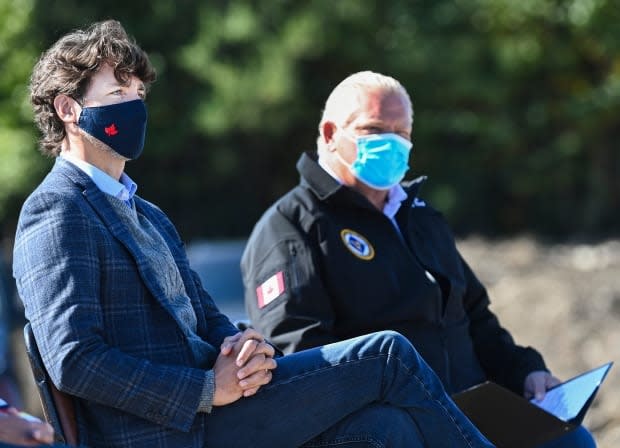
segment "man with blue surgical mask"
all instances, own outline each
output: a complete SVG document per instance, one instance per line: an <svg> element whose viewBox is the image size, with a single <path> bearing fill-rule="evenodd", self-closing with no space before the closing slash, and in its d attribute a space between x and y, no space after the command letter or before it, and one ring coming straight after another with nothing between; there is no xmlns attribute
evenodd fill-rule
<svg viewBox="0 0 620 448"><path fill-rule="evenodd" d="M455 393L490 379L527 398L544 396L546 390L560 382L548 370L541 355L533 348L518 346L490 310L487 292L457 250L452 233L441 215L420 199L419 192L425 178L402 182L407 171L412 142L413 111L410 97L402 85L391 77L367 71L353 74L340 83L329 96L320 122L316 153L303 153L297 166L302 182L266 211L253 230L242 259L246 307L254 326L285 352L294 352L381 330L396 330L408 338L438 375L449 393ZM546 446L590 447L595 445L587 430L580 428Z"/></svg>
<svg viewBox="0 0 620 448"><path fill-rule="evenodd" d="M406 91L399 84L390 86L370 88L364 95L357 96L356 113L348 113L347 108L354 107L349 100L342 98L351 87L344 86L331 97L333 117L324 117L319 128L320 135L318 143L319 165L335 179L361 193L379 210L383 210L391 196L401 197L402 193L399 183L403 178L408 169L409 152L412 146L411 140L412 112Z"/></svg>

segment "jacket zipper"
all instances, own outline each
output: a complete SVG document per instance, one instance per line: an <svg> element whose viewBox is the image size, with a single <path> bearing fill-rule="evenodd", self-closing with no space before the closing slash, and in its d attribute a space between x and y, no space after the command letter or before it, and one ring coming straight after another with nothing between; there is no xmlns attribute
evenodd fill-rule
<svg viewBox="0 0 620 448"><path fill-rule="evenodd" d="M292 288L296 288L299 284L297 260L297 251L295 247L291 246L289 251L292 258L292 263L291 265L293 285L291 285Z"/></svg>

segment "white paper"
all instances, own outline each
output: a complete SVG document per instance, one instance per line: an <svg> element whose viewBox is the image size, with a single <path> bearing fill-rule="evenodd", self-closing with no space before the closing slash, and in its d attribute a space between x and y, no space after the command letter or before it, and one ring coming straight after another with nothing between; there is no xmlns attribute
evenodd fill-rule
<svg viewBox="0 0 620 448"><path fill-rule="evenodd" d="M540 402L535 399L529 400L534 404L564 421L569 421L577 416L596 389L601 383L607 372L612 365L609 363L580 375L547 391L545 397Z"/></svg>

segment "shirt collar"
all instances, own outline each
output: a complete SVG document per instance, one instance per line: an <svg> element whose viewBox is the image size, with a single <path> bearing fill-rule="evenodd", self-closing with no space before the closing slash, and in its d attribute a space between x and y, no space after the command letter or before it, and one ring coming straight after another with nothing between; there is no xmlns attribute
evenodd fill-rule
<svg viewBox="0 0 620 448"><path fill-rule="evenodd" d="M97 167L83 160L63 152L60 156L77 167L87 175L96 185L101 191L124 201L128 201L133 198L137 190L137 185L128 175L123 172L119 180L115 179Z"/></svg>
<svg viewBox="0 0 620 448"><path fill-rule="evenodd" d="M383 208L383 212L385 216L392 220L398 211L402 203L408 196L406 192L400 184L396 184L388 190L387 199ZM323 158L319 156L318 163L322 169L328 173L333 178L342 185L342 181L328 165Z"/></svg>
<svg viewBox="0 0 620 448"><path fill-rule="evenodd" d="M401 204L408 196L404 189L400 184L397 184L390 188L388 192L387 200L383 208L383 212L388 218L393 219L401 206Z"/></svg>

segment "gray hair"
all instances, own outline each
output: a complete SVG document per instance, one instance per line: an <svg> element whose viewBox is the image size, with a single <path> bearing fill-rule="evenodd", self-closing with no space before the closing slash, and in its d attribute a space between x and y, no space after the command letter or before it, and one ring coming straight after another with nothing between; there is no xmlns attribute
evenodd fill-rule
<svg viewBox="0 0 620 448"><path fill-rule="evenodd" d="M346 125L354 119L354 113L359 110L361 97L370 90L379 89L383 91L396 93L402 96L405 100L409 115L413 124L413 108L409 94L399 81L392 77L371 71L361 71L353 74L347 77L336 86L327 99L319 125L319 136L317 139L317 147L320 153L324 148L324 144L321 138L321 130L323 125L327 120L342 125Z"/></svg>

